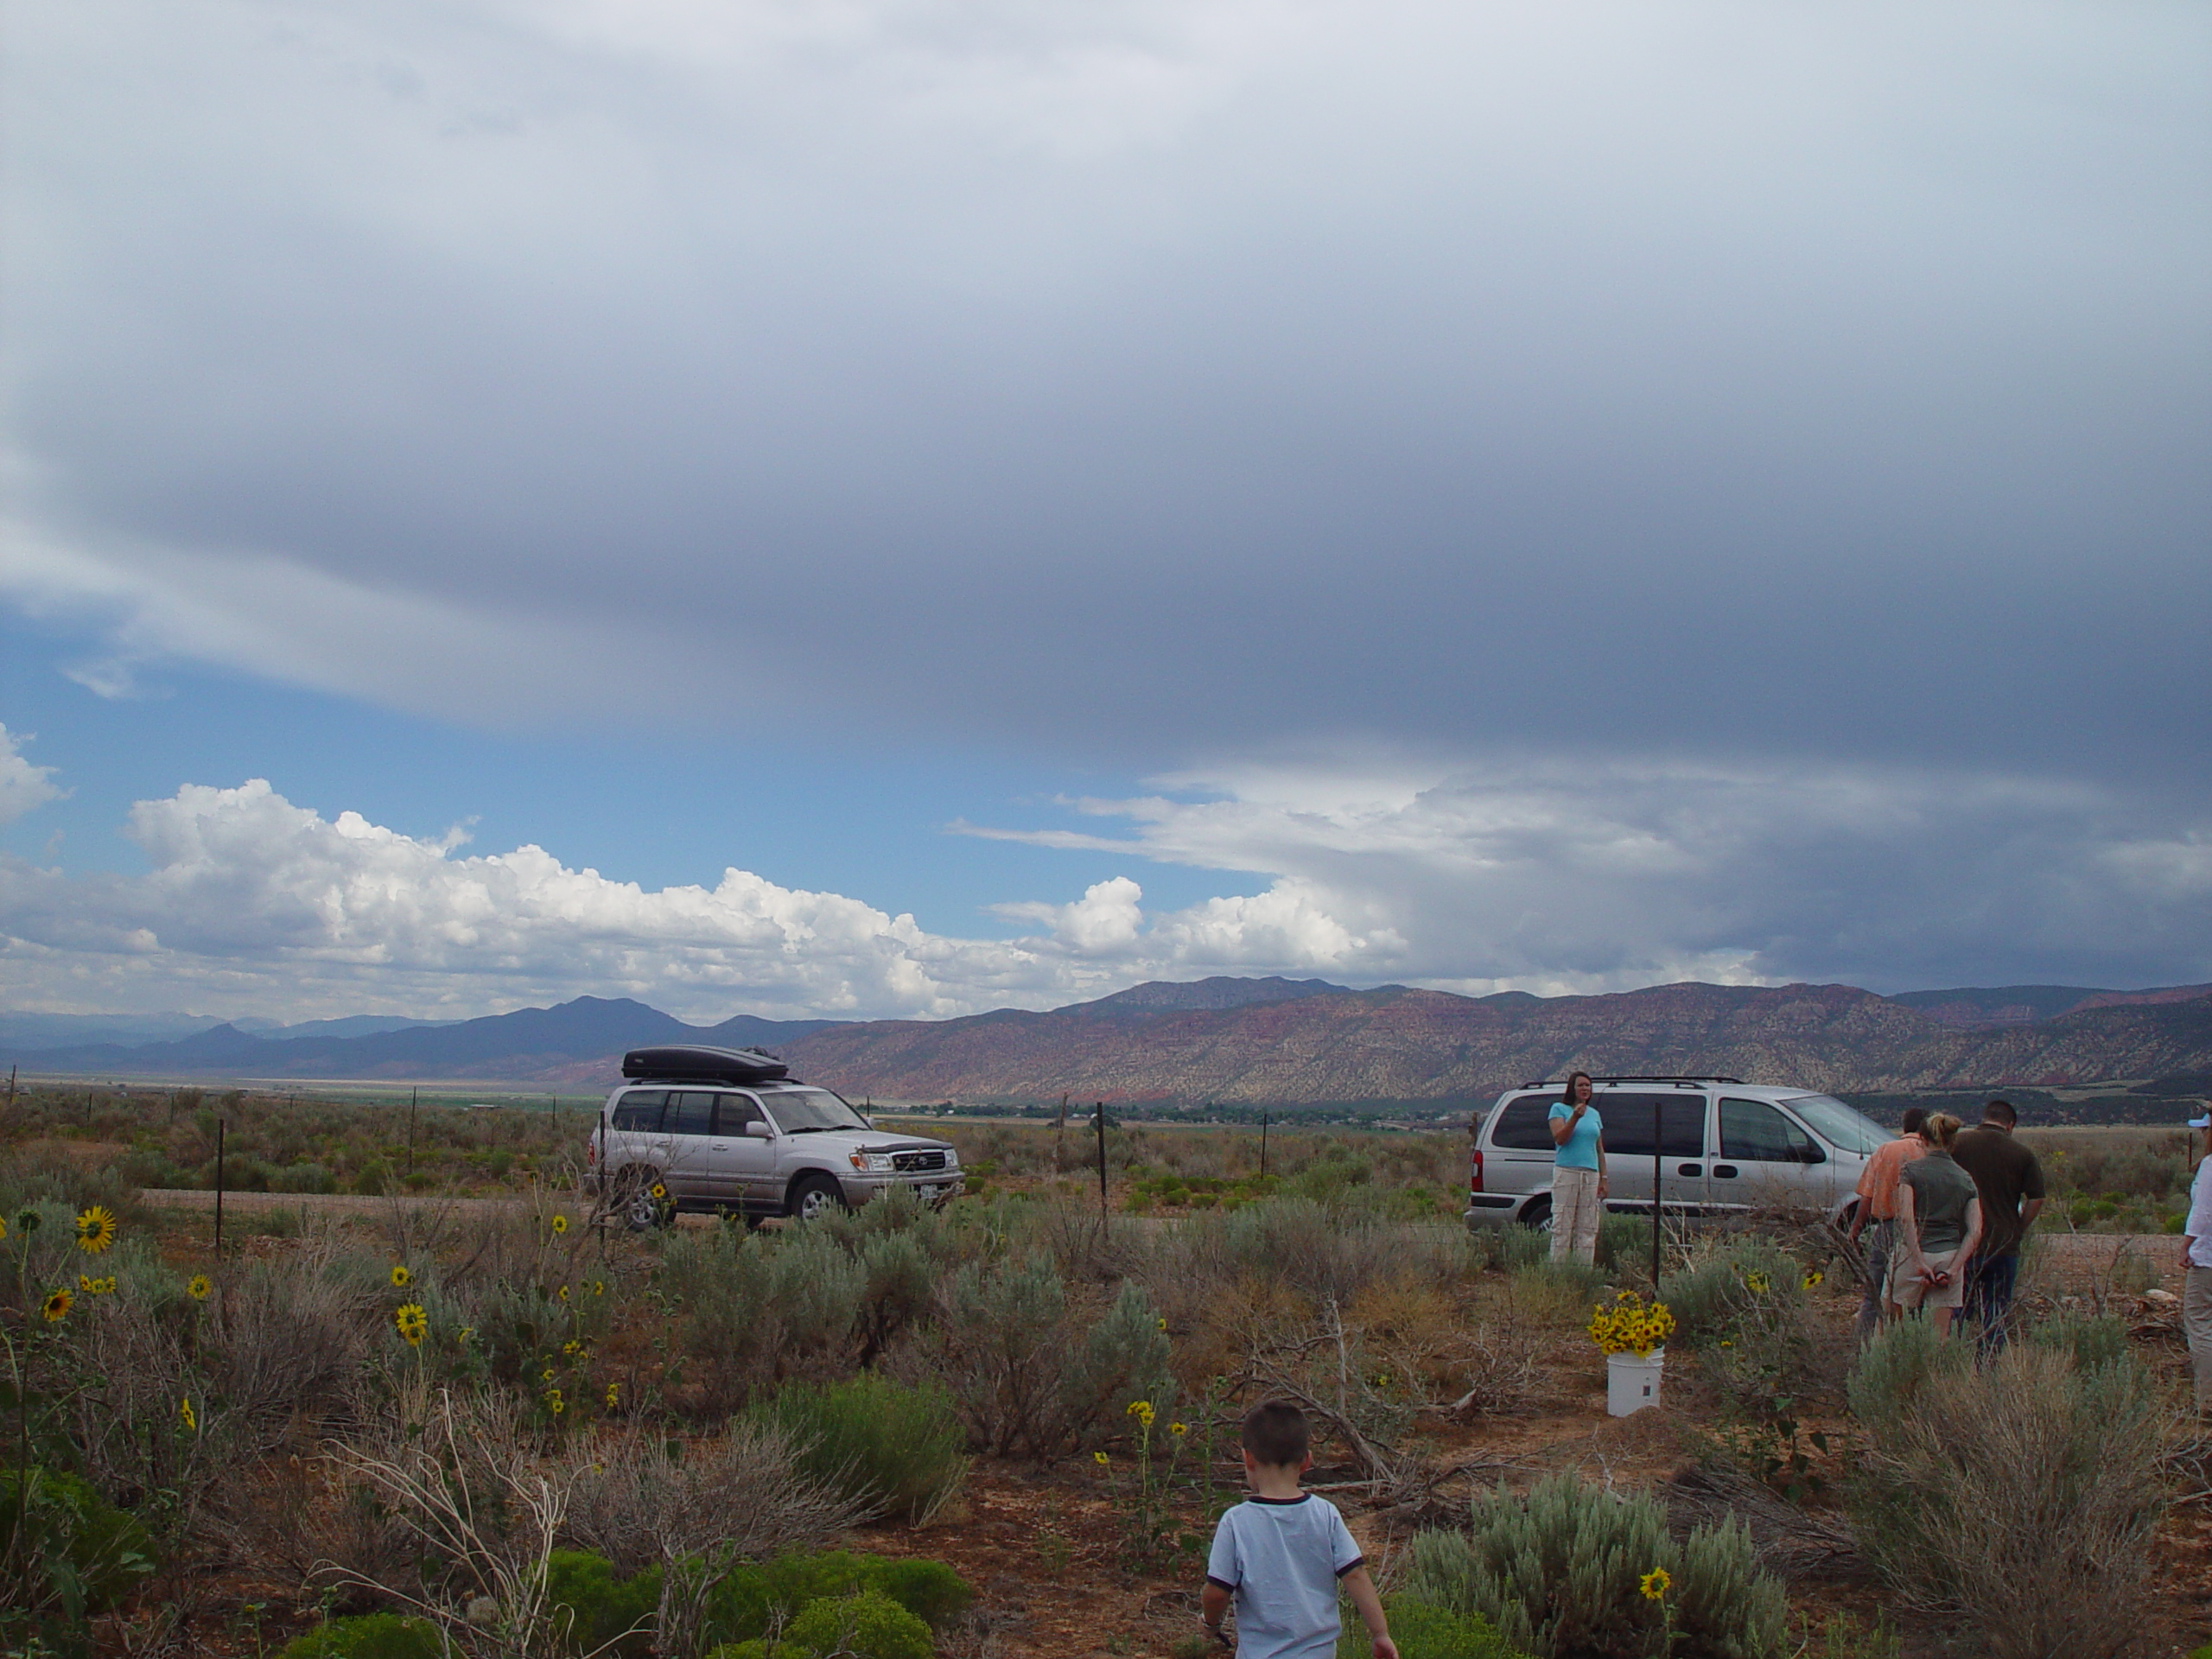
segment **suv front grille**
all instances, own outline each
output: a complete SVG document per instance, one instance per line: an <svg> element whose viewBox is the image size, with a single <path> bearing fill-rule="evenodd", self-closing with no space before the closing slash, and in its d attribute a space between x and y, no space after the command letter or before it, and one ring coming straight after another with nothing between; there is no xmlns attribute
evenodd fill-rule
<svg viewBox="0 0 2212 1659"><path fill-rule="evenodd" d="M938 1171L945 1167L945 1154L940 1150L894 1153L893 1160L894 1169L902 1172Z"/></svg>

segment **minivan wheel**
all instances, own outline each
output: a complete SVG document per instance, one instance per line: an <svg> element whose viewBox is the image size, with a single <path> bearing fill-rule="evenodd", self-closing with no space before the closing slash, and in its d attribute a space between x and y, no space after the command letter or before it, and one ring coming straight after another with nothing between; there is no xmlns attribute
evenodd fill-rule
<svg viewBox="0 0 2212 1659"><path fill-rule="evenodd" d="M1552 1203L1548 1196L1535 1198L1522 1211L1519 1219L1522 1225L1540 1232L1548 1232L1552 1224Z"/></svg>
<svg viewBox="0 0 2212 1659"><path fill-rule="evenodd" d="M832 1209L847 1208L842 1190L833 1179L819 1174L810 1174L799 1179L791 1187L787 1204L787 1214L798 1220L810 1220Z"/></svg>

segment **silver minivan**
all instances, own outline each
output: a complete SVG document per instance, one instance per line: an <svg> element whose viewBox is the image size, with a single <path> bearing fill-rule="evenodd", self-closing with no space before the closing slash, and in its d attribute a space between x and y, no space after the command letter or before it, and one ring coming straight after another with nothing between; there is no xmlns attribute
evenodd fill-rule
<svg viewBox="0 0 2212 1659"><path fill-rule="evenodd" d="M626 1055L624 1070L639 1079L611 1091L587 1145L587 1168L607 1207L636 1228L651 1225L678 1210L719 1211L753 1219L776 1215L810 1218L830 1207L853 1207L895 1185L909 1189L925 1203L942 1205L963 1191L964 1179L955 1148L935 1138L883 1132L832 1090L787 1079L781 1065L749 1052L672 1046Z"/></svg>
<svg viewBox="0 0 2212 1659"><path fill-rule="evenodd" d="M1607 1159L1610 1211L1649 1214L1653 1201L1656 1165L1659 1203L1667 1214L1721 1215L1764 1208L1815 1212L1840 1222L1854 1201L1854 1188L1871 1153L1893 1135L1839 1099L1797 1088L1751 1084L1720 1077L1600 1077L1592 1079ZM1564 1098L1564 1079L1528 1083L1508 1091L1474 1124L1465 1223L1469 1228L1549 1225L1554 1145L1548 1122L1551 1107Z"/></svg>

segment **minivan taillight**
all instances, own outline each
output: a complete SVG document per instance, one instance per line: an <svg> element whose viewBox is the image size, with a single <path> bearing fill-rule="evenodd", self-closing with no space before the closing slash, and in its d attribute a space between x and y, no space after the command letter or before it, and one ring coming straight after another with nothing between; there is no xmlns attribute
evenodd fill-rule
<svg viewBox="0 0 2212 1659"><path fill-rule="evenodd" d="M1480 1194L1484 1189L1484 1153L1478 1147L1471 1151L1470 1194Z"/></svg>

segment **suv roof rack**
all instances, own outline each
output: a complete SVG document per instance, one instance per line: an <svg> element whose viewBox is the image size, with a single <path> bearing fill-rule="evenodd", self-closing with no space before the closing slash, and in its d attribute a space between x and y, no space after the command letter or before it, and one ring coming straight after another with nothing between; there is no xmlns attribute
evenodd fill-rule
<svg viewBox="0 0 2212 1659"><path fill-rule="evenodd" d="M1668 1084L1681 1086L1713 1083L1747 1086L1742 1078L1717 1074L1656 1075L1630 1074L1589 1075L1592 1085L1612 1084ZM1518 1086L1524 1089L1565 1086L1567 1078L1531 1080Z"/></svg>

